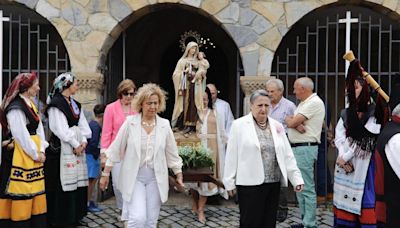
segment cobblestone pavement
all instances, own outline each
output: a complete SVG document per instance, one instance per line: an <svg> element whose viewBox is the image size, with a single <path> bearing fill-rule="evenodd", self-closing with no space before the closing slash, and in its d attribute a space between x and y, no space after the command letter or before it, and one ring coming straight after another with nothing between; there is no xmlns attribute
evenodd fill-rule
<svg viewBox="0 0 400 228"><path fill-rule="evenodd" d="M207 205L205 212L207 219L206 225L197 221L196 216L191 213L190 206L190 198L181 196L177 197L172 197L166 204L162 206L159 218L158 227L163 228L199 227L239 227L239 211L237 205L231 201L226 201L222 202L222 205ZM89 213L83 220L85 226L79 226L79 228L88 227L103 227L107 228L116 227L123 227L123 223L117 220L120 212L115 206L114 200L109 200L98 205L104 210L98 213ZM321 228L333 227L333 216L332 212L320 206L317 210L318 227ZM290 207L288 217L283 223L277 223L276 227L281 228L290 227L291 224L301 223L301 216L298 208L294 207Z"/></svg>

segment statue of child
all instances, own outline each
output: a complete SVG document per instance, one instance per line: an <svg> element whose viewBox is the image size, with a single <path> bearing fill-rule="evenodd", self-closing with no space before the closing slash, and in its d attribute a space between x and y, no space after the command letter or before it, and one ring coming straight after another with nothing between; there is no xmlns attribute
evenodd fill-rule
<svg viewBox="0 0 400 228"><path fill-rule="evenodd" d="M208 69L210 66L209 62L208 62L204 53L205 52L199 52L197 56L198 61L198 70L195 75L195 76L191 82L191 83L195 83L196 81L200 82L206 78L206 74Z"/></svg>

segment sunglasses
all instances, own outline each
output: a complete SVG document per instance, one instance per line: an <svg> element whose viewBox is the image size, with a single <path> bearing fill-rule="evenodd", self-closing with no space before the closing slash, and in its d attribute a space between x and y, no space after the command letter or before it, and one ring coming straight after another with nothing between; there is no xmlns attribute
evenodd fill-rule
<svg viewBox="0 0 400 228"><path fill-rule="evenodd" d="M137 93L133 92L124 92L123 95L126 96L133 96Z"/></svg>

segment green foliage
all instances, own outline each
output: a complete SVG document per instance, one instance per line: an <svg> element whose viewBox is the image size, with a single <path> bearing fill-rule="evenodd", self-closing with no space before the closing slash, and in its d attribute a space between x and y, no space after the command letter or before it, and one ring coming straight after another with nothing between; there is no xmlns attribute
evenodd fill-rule
<svg viewBox="0 0 400 228"><path fill-rule="evenodd" d="M179 155L182 158L183 162L183 169L195 169L207 167L213 167L214 163L211 156L211 151L203 146L191 147L193 146L181 146L183 147L178 147Z"/></svg>

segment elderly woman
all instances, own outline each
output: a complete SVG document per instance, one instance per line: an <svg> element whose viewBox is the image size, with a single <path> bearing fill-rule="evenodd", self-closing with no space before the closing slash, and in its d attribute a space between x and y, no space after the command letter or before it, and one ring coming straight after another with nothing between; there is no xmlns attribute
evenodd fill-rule
<svg viewBox="0 0 400 228"><path fill-rule="evenodd" d="M251 113L234 121L231 129L227 147L223 183L230 196L234 195L237 188L240 213L240 227L275 227L276 223L276 215L279 199L280 185L287 186L289 180L295 188L296 193L302 191L304 183L282 124L275 120L268 117L268 110L270 105L270 101L266 90L257 90L250 95Z"/></svg>
<svg viewBox="0 0 400 228"><path fill-rule="evenodd" d="M177 183L183 188L182 161L178 154L178 150L176 144L173 133L168 120L161 118L157 114L165 110L165 92L157 85L149 83L140 88L134 99L135 110L139 111L139 115L132 116L128 117L120 129L115 139L106 151L107 161L100 182L101 189L105 189L108 184L110 172L114 163L121 162L121 169L118 182L118 187L121 191L124 202L123 215L127 209L128 219L128 227L156 227L161 204L167 200L169 187L168 176L168 168L171 168L175 174Z"/></svg>
<svg viewBox="0 0 400 228"><path fill-rule="evenodd" d="M51 225L58 226L76 226L79 222L87 213L87 197L88 175L86 161L85 150L87 143L87 138L91 138L91 131L81 108L81 104L72 98L78 89L77 78L70 71L59 75L54 81L52 89L48 96L47 103L47 113L49 121L49 128L52 133L50 139L50 145L46 152L47 159L45 164L48 217L48 221Z"/></svg>
<svg viewBox="0 0 400 228"><path fill-rule="evenodd" d="M2 151L0 171L0 227L46 227L46 205L45 184L43 178L43 163L46 159L44 152L48 144L45 140L43 127L37 107L33 103L32 98L38 95L39 88L39 83L36 74L32 73L22 73L15 78L7 90L4 100L1 107L1 121L2 129L6 136L12 135L13 139L8 137L2 144Z"/></svg>
<svg viewBox="0 0 400 228"><path fill-rule="evenodd" d="M136 87L133 81L129 79L124 79L126 80L121 81L117 88L117 100L107 105L104 113L103 120L103 125L101 137L101 145L102 163L106 162L105 161L104 151L109 147L114 140L120 128L125 120L127 116L135 115L136 113L133 107L132 101L135 94ZM115 196L118 209L122 209L123 203L121 191L117 188L121 163L115 163L112 170L112 179L113 189Z"/></svg>

